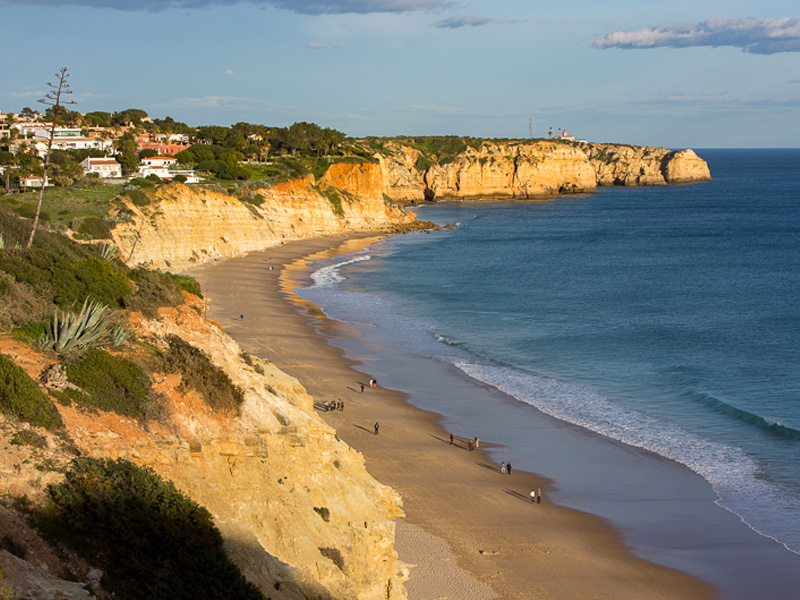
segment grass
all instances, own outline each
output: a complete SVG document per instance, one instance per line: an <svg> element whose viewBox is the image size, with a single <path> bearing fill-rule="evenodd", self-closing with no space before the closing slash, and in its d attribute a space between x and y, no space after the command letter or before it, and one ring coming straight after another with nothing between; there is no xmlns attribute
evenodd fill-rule
<svg viewBox="0 0 800 600"><path fill-rule="evenodd" d="M111 200L121 193L123 186L113 185L105 185L96 187L87 187L47 188L44 194L42 208L48 213L50 222L69 224L74 219L80 217L92 217L100 219L105 219L111 206ZM4 197L0 202L8 208L21 216L25 216L23 207L37 205L39 191L35 191Z"/></svg>

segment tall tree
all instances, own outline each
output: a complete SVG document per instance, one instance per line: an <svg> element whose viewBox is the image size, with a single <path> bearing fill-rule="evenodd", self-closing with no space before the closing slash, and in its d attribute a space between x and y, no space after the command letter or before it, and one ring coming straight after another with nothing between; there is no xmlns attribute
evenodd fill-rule
<svg viewBox="0 0 800 600"><path fill-rule="evenodd" d="M56 83L48 82L47 85L51 90L42 98L37 101L53 108L53 116L57 115L60 109L66 104L77 104L71 100L64 100L62 96L73 94L67 81L69 75L67 67L62 67L56 74ZM44 172L31 233L27 244L27 248L31 247L38 225L43 197L44 192L47 181L47 174L53 142L56 119L53 117L50 127L47 150L44 160L43 168Z"/></svg>

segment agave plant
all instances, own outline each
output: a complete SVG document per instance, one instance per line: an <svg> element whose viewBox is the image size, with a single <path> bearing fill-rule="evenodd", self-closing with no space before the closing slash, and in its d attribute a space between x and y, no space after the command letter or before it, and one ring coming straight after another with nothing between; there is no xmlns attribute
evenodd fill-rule
<svg viewBox="0 0 800 600"><path fill-rule="evenodd" d="M121 346L125 342L129 336L129 334L122 326L117 326L111 333L110 340L112 345L115 347Z"/></svg>
<svg viewBox="0 0 800 600"><path fill-rule="evenodd" d="M67 354L73 350L96 344L106 338L108 334L109 322L106 306L99 302L86 299L79 313L57 310L52 322L50 330L40 337L39 343L41 347L51 349L60 354Z"/></svg>
<svg viewBox="0 0 800 600"><path fill-rule="evenodd" d="M119 255L119 249L112 242L107 242L100 245L98 249L100 254L103 259L110 262L114 259Z"/></svg>

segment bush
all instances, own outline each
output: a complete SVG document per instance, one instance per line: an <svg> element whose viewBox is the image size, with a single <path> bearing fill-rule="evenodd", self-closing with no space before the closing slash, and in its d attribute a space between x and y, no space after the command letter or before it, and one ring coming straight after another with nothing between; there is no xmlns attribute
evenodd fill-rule
<svg viewBox="0 0 800 600"><path fill-rule="evenodd" d="M181 389L192 388L201 394L205 403L215 411L221 412L232 411L237 411L244 400L243 392L234 385L228 376L222 369L211 363L209 356L204 352L175 335L170 335L167 339L169 347L167 352L161 356L155 368L169 372L179 372L182 376Z"/></svg>
<svg viewBox="0 0 800 600"><path fill-rule="evenodd" d="M179 275L167 273L166 275L175 281L179 285L180 289L188 292L200 298L203 298L200 285L195 278L189 276Z"/></svg>
<svg viewBox="0 0 800 600"><path fill-rule="evenodd" d="M98 348L90 348L84 355L67 360L65 366L69 381L82 389L87 394L73 393L68 394L72 399L82 404L92 406L105 411L112 411L125 416L139 417L144 416L152 389L149 377L132 361L122 357L118 357Z"/></svg>
<svg viewBox="0 0 800 600"><path fill-rule="evenodd" d="M64 483L46 488L51 504L38 516L38 523L49 538L66 543L104 571L102 585L121 600L170 600L220 599L264 600L255 586L247 581L224 553L222 537L208 511L185 496L170 482L163 479L150 468L137 466L125 460L78 458L72 462Z"/></svg>
<svg viewBox="0 0 800 600"><path fill-rule="evenodd" d="M107 220L94 217L88 217L78 220L81 222L73 224L73 229L77 226L76 232L81 239L111 239L111 233L112 223Z"/></svg>
<svg viewBox="0 0 800 600"><path fill-rule="evenodd" d="M126 309L141 312L151 317L155 317L157 308L163 306L174 306L184 303L180 285L173 276L156 271L139 268L130 271L129 276L136 286L135 293L125 298L123 303Z"/></svg>
<svg viewBox="0 0 800 600"><path fill-rule="evenodd" d="M89 296L113 308L121 307L123 298L131 293L126 274L127 268L120 265L115 265L101 259L92 248L80 245L62 235L42 230L38 231L32 249L23 248L30 233L29 227L12 215L0 210L0 228L5 233L7 248L12 240L21 247L13 250L7 249L0 253L0 271L5 271L19 283L27 284L35 294L47 303L53 303L64 309L76 302L82 302Z"/></svg>
<svg viewBox="0 0 800 600"><path fill-rule="evenodd" d="M12 416L18 419L49 430L55 430L63 426L60 416L52 402L39 388L37 384L18 365L0 353L0 409L4 414Z"/></svg>
<svg viewBox="0 0 800 600"><path fill-rule="evenodd" d="M10 442L12 445L23 446L29 446L40 449L44 449L47 445L46 438L40 434L30 429L26 429L15 432Z"/></svg>

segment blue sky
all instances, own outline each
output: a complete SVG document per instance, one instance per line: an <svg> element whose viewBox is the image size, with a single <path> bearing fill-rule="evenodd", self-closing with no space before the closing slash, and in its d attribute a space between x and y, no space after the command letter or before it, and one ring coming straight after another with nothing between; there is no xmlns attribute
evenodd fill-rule
<svg viewBox="0 0 800 600"><path fill-rule="evenodd" d="M461 135L481 137L528 137L530 118L534 118L534 135L544 138L551 127L594 141L682 147L800 147L800 4L781 1L719 0L661 2L638 0L536 2L517 0L0 0L0 112L16 112L27 105L34 109L59 67L68 66L76 109L83 111L141 108L154 117L171 117L192 125L249 122L280 126L308 120L352 135Z"/></svg>

